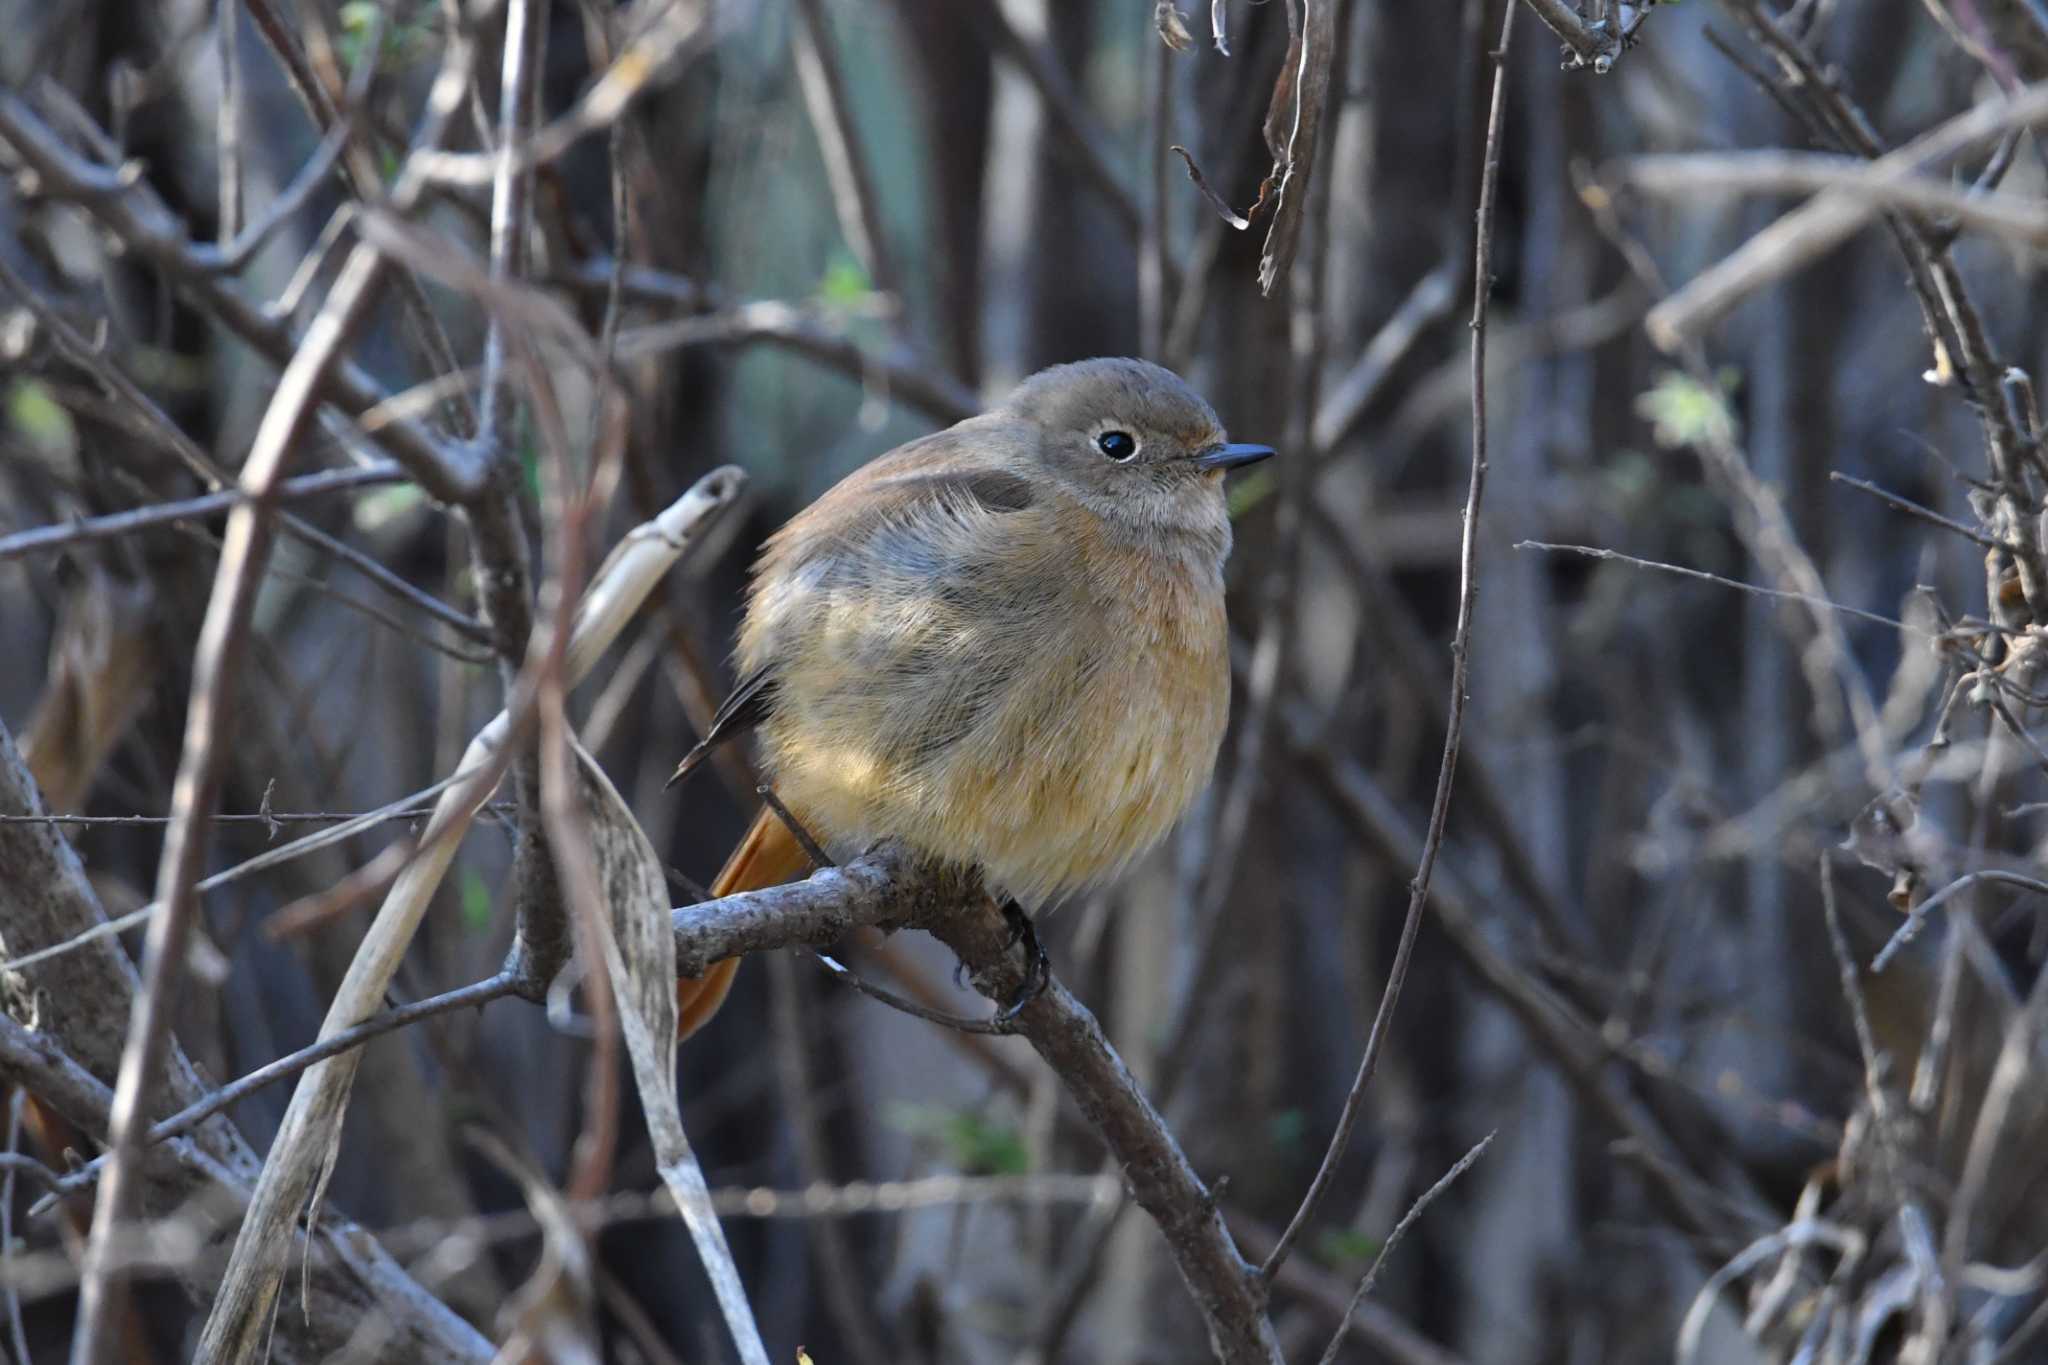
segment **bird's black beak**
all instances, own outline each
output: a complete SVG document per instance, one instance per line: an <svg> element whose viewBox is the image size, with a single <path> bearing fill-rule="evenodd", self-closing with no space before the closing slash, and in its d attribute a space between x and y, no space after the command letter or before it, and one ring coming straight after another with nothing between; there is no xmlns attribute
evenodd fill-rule
<svg viewBox="0 0 2048 1365"><path fill-rule="evenodd" d="M1216 446L1194 457L1195 466L1205 470L1226 470L1252 464L1272 456L1276 453L1273 448L1265 445L1235 443Z"/></svg>

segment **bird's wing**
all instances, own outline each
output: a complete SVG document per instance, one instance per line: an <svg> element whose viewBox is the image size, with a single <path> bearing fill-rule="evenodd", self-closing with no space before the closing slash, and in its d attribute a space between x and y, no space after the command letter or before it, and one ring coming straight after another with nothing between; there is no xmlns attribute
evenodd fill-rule
<svg viewBox="0 0 2048 1365"><path fill-rule="evenodd" d="M775 690L775 675L772 665L755 669L741 680L715 713L711 723L698 743L687 753L666 785L672 787L684 778L707 757L714 748L759 723L765 716Z"/></svg>
<svg viewBox="0 0 2048 1365"><path fill-rule="evenodd" d="M818 557L857 551L876 534L942 507L959 512L1011 513L1029 509L1038 498L1030 480L1013 471L1015 436L1005 441L1000 428L982 429L986 418L906 443L857 469L793 518L766 543L756 577L767 577Z"/></svg>
<svg viewBox="0 0 2048 1365"><path fill-rule="evenodd" d="M908 533L921 544L934 538L913 530L936 518L965 525L983 518L1025 511L1037 500L1030 481L986 460L987 441L966 440L957 428L907 443L862 467L792 519L764 547L740 652L744 675L670 779L671 786L689 774L720 744L765 720L778 695L783 627L766 628L769 617L804 620L823 605L814 589L832 593L878 569L917 572L920 566L903 564L900 554L876 553L884 542L898 542ZM943 579L944 567L931 566Z"/></svg>

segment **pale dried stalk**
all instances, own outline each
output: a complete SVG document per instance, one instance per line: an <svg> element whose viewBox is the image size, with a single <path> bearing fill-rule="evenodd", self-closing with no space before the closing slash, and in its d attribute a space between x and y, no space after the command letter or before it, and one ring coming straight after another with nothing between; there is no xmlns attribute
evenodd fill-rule
<svg viewBox="0 0 2048 1365"><path fill-rule="evenodd" d="M352 1052L315 1065L301 1079L263 1169L202 1337L198 1358L215 1361L260 1359L281 1284L293 1226L336 1148L357 1059ZM490 798L504 769L497 757L511 728L511 713L503 711L477 734L458 767L459 776L439 798L421 843L421 854L393 885L357 952L322 1024L322 1038L353 1026L376 1012L474 813ZM628 534L599 571L579 608L566 658L570 685L582 678L711 516L734 501L745 479L738 469L726 466L707 475L659 516Z"/></svg>
<svg viewBox="0 0 2048 1365"><path fill-rule="evenodd" d="M605 964L659 1171L696 1246L744 1365L768 1365L768 1358L732 1256L714 1212L706 1179L683 1129L675 1083L676 1022L675 951L663 864L624 801L591 754L576 744L592 847L611 914L601 917Z"/></svg>

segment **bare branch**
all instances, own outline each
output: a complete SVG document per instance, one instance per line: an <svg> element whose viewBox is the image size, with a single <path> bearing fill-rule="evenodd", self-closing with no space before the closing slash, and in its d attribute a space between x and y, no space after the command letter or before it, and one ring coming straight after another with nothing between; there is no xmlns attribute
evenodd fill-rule
<svg viewBox="0 0 2048 1365"><path fill-rule="evenodd" d="M1489 1147L1497 1133L1488 1133L1411 1205L1383 1242L1345 1310L1346 1325L1340 1327L1321 1356L1319 1365L1332 1365L1347 1334L1349 1320L1373 1287L1383 1266L1399 1241L1427 1208L1463 1174Z"/></svg>
<svg viewBox="0 0 2048 1365"><path fill-rule="evenodd" d="M217 261L187 239L178 221L143 181L98 167L73 152L14 93L0 89L0 135L36 175L42 192L76 202L138 255L162 268L172 283L235 334L282 368L290 363L304 339L248 301L218 277ZM380 432L380 442L431 494L458 503L475 497L482 475L460 452L449 449L415 421L390 424ZM347 359L338 359L321 378L321 392L352 415L369 411L388 397L365 371ZM459 98L461 86L437 87L436 100Z"/></svg>
<svg viewBox="0 0 2048 1365"><path fill-rule="evenodd" d="M213 516L249 501L249 493L236 489L22 531L0 537L0 561L120 536L156 526ZM407 481L408 475L396 465L387 464L306 475L283 480L271 494L273 503L316 497L329 492L350 490Z"/></svg>
<svg viewBox="0 0 2048 1365"><path fill-rule="evenodd" d="M385 258L365 243L354 250L321 311L281 378L238 481L251 499L230 513L226 542L194 662L191 703L156 889L162 912L152 920L145 946L143 987L135 1004L109 1119L108 1165L97 1195L73 1343L73 1365L100 1365L114 1349L109 1310L120 1275L113 1251L120 1227L131 1215L137 1194L131 1169L140 1150L149 1099L166 1048L168 1017L198 904L196 892L223 770L223 734L232 713L236 675L275 528L268 503L311 418L322 375L344 350L374 297ZM466 34L451 34L438 88L444 97L432 105L419 140L424 149L441 138L474 55ZM391 197L408 206L424 185L415 166L402 169Z"/></svg>
<svg viewBox="0 0 2048 1365"><path fill-rule="evenodd" d="M226 493L234 480L124 371L99 348L92 345L0 257L0 283L22 300L68 356L125 405L123 416L133 421L146 437L158 443L208 485ZM438 618L470 639L483 639L481 624L414 586L369 556L340 541L291 512L279 513L282 529L295 538L346 563L382 591ZM298 480L286 480L273 490L272 501L282 499ZM245 493L233 493L236 502L247 502ZM339 474L308 476L338 480Z"/></svg>
<svg viewBox="0 0 2048 1365"><path fill-rule="evenodd" d="M617 56L568 113L539 129L515 148L508 161L494 153L437 151L423 161L423 175L430 181L446 185L477 187L494 182L503 164L518 174L554 161L582 138L611 126L657 77L695 45L709 37L709 6L694 0L668 0L658 4L656 16Z"/></svg>
<svg viewBox="0 0 2048 1365"><path fill-rule="evenodd" d="M1704 190L1731 190L1754 194L1841 192L1845 197L1936 218L1946 218L2037 248L2048 247L2048 214L2037 201L2018 193L1989 193L1957 189L1946 183L1914 176L1890 178L1877 172L1873 163L1860 158L1818 153L1771 150L1734 153L1647 155L1625 159L1606 168L1608 179L1665 195L1688 195Z"/></svg>
<svg viewBox="0 0 2048 1365"><path fill-rule="evenodd" d="M1079 91L1042 40L1020 33L1013 25L999 0L964 0L972 17L983 26L996 50L1009 59L1037 92L1051 128L1073 157L1081 176L1099 193L1133 243L1138 241L1144 228L1145 214L1107 147L1107 138L1092 118Z"/></svg>
<svg viewBox="0 0 2048 1365"><path fill-rule="evenodd" d="M1495 70L1477 205L1471 355L1472 448L1460 559L1460 591L1452 644L1452 672L1444 745L1430 816L1398 945L1355 1079L1319 1168L1303 1201L1257 1274L1268 1285L1321 1204L1347 1146L1403 987L1445 832L1463 732L1473 614L1477 595L1477 542L1488 467L1485 350L1491 275L1492 231L1505 97L1506 65L1517 7L1508 5L1494 58Z"/></svg>
<svg viewBox="0 0 2048 1365"><path fill-rule="evenodd" d="M1281 1352L1265 1312L1265 1293L1254 1269L1242 1259L1216 1208L1212 1196L1090 1012L1056 979L1017 1014L1014 1027L1048 1063L1118 1162L1135 1199L1161 1229L1176 1266L1201 1311L1213 1353L1225 1365L1259 1362L1277 1365ZM1024 985L1026 973L1011 957L1007 922L984 898L976 909L945 918L930 930L957 953L977 988L991 1000L1011 1000Z"/></svg>
<svg viewBox="0 0 2048 1365"><path fill-rule="evenodd" d="M1569 56L1567 66L1572 68L1591 66L1597 73L1606 74L1625 47L1625 35L1606 25L1599 31L1587 23L1574 8L1563 0L1526 0L1539 19L1563 41Z"/></svg>
<svg viewBox="0 0 2048 1365"><path fill-rule="evenodd" d="M1575 555L1602 561L1615 562L1714 584L1757 596L1818 607L1911 634L1926 634L1895 619L1838 603L1825 597L1765 587L1683 566L1639 558L1606 548L1532 541L1518 541L1513 548Z"/></svg>
<svg viewBox="0 0 2048 1365"><path fill-rule="evenodd" d="M1893 184L1945 168L1958 157L2017 128L2031 127L2048 119L2048 81L2027 87L2010 98L1983 103L1869 164L1867 185L1854 194L1837 188L1785 216L1652 308L1644 323L1653 341L1664 350L1674 350L1700 333L1746 297L1813 260L1865 226L1885 206L1881 194Z"/></svg>

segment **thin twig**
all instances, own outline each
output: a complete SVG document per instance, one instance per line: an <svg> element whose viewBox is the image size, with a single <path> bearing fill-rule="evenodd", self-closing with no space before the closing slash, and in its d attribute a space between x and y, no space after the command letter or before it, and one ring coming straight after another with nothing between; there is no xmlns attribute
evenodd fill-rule
<svg viewBox="0 0 2048 1365"><path fill-rule="evenodd" d="M1380 1272L1396 1245L1427 1208L1460 1177L1487 1150L1497 1133L1490 1132L1460 1158L1453 1166L1416 1200L1398 1221L1380 1248L1345 1309L1343 1321L1319 1359L1319 1365L1332 1365L1348 1332L1349 1320L1374 1286Z"/></svg>
<svg viewBox="0 0 2048 1365"><path fill-rule="evenodd" d="M1831 480L1869 494L1897 510L1941 528L1960 535L1985 548L2013 553L2022 553L2022 547L1995 538L1875 484L1837 471L1829 471Z"/></svg>
<svg viewBox="0 0 2048 1365"><path fill-rule="evenodd" d="M534 621L529 551L519 508L517 461L511 434L519 403L507 375L507 352L515 341L530 342L496 303L519 290L525 271L531 210L531 163L521 164L529 130L538 116L535 100L545 52L546 0L510 0L502 54L487 288L479 293L488 310L476 456L492 475L486 491L471 510L471 561L485 618L491 624L501 686L509 698L533 642ZM548 757L523 743L511 767L521 833L514 869L517 926L514 949L523 975L544 987L555 979L579 938L568 918L566 873L554 865L553 832L563 821L544 819L541 785ZM568 479L566 441L550 441L557 449L555 478ZM563 646L561 638L550 638L547 658L553 660ZM536 364L527 367L544 384L547 377ZM542 393L532 392L536 418ZM569 611L569 603L557 602L557 612Z"/></svg>
<svg viewBox="0 0 2048 1365"><path fill-rule="evenodd" d="M1470 643L1477 588L1477 540L1487 472L1487 427L1485 373L1487 303L1491 285L1491 242L1505 97L1506 63L1517 6L1508 5L1494 57L1495 69L1476 214L1474 296L1471 324L1472 452L1460 556L1460 594L1452 645L1452 675L1443 752L1427 831L1399 943L1359 1068L1316 1176L1296 1213L1257 1273L1268 1286L1326 1196L1357 1120L1403 986L1445 832L1459 754L1468 688Z"/></svg>
<svg viewBox="0 0 2048 1365"><path fill-rule="evenodd" d="M710 6L688 0L671 0L657 7L654 20L631 39L567 112L537 129L514 149L512 169L522 173L554 161L582 138L612 126L655 80L675 63L679 56L710 37ZM495 152L438 151L425 158L424 173L431 182L454 187L492 184L502 162Z"/></svg>
<svg viewBox="0 0 2048 1365"><path fill-rule="evenodd" d="M1255 1270L1244 1262L1217 1210L1214 1199L1092 1015L1058 980L1048 980L1043 990L1015 1014L1016 1029L1048 1063L1120 1165L1136 1201L1156 1223L1202 1315L1212 1351L1223 1365L1278 1365L1281 1356ZM978 908L941 917L928 929L958 955L978 990L997 1002L1014 998L1028 974L1015 960L1005 919L983 897Z"/></svg>
<svg viewBox="0 0 2048 1365"><path fill-rule="evenodd" d="M220 69L221 87L216 119L219 167L217 236L224 251L239 233L243 214L243 179L244 163L240 138L242 86L238 33L239 0L215 0L215 20L216 55Z"/></svg>
<svg viewBox="0 0 2048 1365"><path fill-rule="evenodd" d="M1979 883L1993 883L2013 886L2040 895L2048 895L2048 882L2001 870L1985 869L1964 874L1912 907L1905 920L1872 960L1872 973L1882 972L1897 954L1916 938L1929 914L1958 894Z"/></svg>
<svg viewBox="0 0 2048 1365"><path fill-rule="evenodd" d="M152 1125L145 1140L152 1145L189 1131L207 1119L272 1083L294 1077L317 1062L352 1050L377 1037L426 1019L468 1007L478 1007L516 993L522 983L516 973L502 972L492 977L374 1015L358 1024L265 1064ZM71 1194L96 1182L107 1158L101 1156L61 1178L57 1186L60 1194Z"/></svg>
<svg viewBox="0 0 2048 1365"><path fill-rule="evenodd" d="M0 283L21 298L65 354L125 406L125 416L135 419L146 436L158 442L205 483L223 494L234 488L234 481L131 377L73 327L0 257ZM410 584L370 556L343 543L291 512L281 512L278 517L286 533L343 561L387 594L424 610L473 640L483 638L482 628L476 621ZM286 496L287 480L272 490L272 501ZM235 491L232 506L248 502L247 492Z"/></svg>
<svg viewBox="0 0 2048 1365"><path fill-rule="evenodd" d="M1652 192L1675 196L1697 195L1702 190L1728 190L1760 194L1839 192L1846 196L1927 217L1946 219L2037 248L2048 245L2048 214L2029 195L1956 189L1944 182L1918 176L1886 177L1867 159L1826 153L1755 150L1732 153L1669 153L1630 157L1604 169L1603 176Z"/></svg>
<svg viewBox="0 0 2048 1365"><path fill-rule="evenodd" d="M1172 257L1172 220L1168 173L1174 104L1175 50L1165 41L1150 43L1151 102L1148 156L1148 212L1146 228L1138 243L1140 340L1143 355L1163 363L1170 363L1165 352L1167 332L1175 305L1166 288ZM1191 177L1201 184L1192 159L1183 151Z"/></svg>
<svg viewBox="0 0 2048 1365"><path fill-rule="evenodd" d="M0 135L35 172L50 195L76 202L135 254L161 268L167 278L229 330L281 368L289 365L305 338L218 278L217 259L185 237L182 223L143 180L123 178L76 155L16 94L0 89ZM420 423L407 421L387 425L378 435L386 450L435 496L460 503L476 496L482 478L474 463L436 438ZM388 397L366 371L344 357L322 376L322 394L351 414L369 411ZM430 100L436 107L461 91L452 78Z"/></svg>
<svg viewBox="0 0 2048 1365"><path fill-rule="evenodd" d="M834 979L863 995L910 1017L956 1032L982 1036L999 1037L1010 1036L1016 1032L1011 1020L1002 1012L985 1019L978 1019L925 1006L867 980L824 951L814 950L814 957Z"/></svg>
<svg viewBox="0 0 2048 1365"><path fill-rule="evenodd" d="M774 954L769 961L774 1059L783 1107L794 1132L800 1173L805 1186L824 1185L831 1180L831 1145L828 1141L809 1055L806 1005L793 963L786 954ZM827 1221L811 1227L823 1299L853 1365L885 1365L897 1356L888 1348L871 1299L860 1289L863 1277L855 1249L838 1223Z"/></svg>
<svg viewBox="0 0 2048 1365"><path fill-rule="evenodd" d="M503 40L498 135L493 179L490 239L490 283L500 289L523 273L531 181L530 167L521 166L519 155L534 96L534 80L542 58L545 25L545 0L508 0ZM506 346L503 314L494 308L489 314L484 351L478 446L486 459L496 459L501 430L510 424L515 400L505 378Z"/></svg>
<svg viewBox="0 0 2048 1365"><path fill-rule="evenodd" d="M10 1088L7 1098L6 1175L0 1181L0 1272L8 1279L5 1292L9 1337L18 1365L32 1365L19 1291L14 1281L11 1263L16 1254L13 1219L15 1205L17 1166L19 1155L22 1110L29 1092L17 1085ZM39 1162L31 1162L50 1177L44 1184L54 1184L57 1177ZM31 1172L35 1179L42 1180L42 1175Z"/></svg>
<svg viewBox="0 0 2048 1365"><path fill-rule="evenodd" d="M1018 32L999 0L963 0L969 16L985 30L994 49L1009 59L1037 93L1051 129L1067 147L1081 176L1098 192L1132 242L1140 241L1146 217L1108 145L1107 138L1092 118L1081 95L1058 60L1043 42Z"/></svg>
<svg viewBox="0 0 2048 1365"><path fill-rule="evenodd" d="M1860 229L1883 210L1873 191L1853 195L1834 189L1775 222L1650 310L1644 324L1659 348L1674 352L1750 294L1810 262ZM2048 81L2030 86L2009 99L1988 100L1870 163L1872 186L1940 170L1976 146L2048 118Z"/></svg>
<svg viewBox="0 0 2048 1365"><path fill-rule="evenodd" d="M416 820L431 817L432 808L418 807L398 810L379 809L367 812L270 812L217 814L213 817L216 824L250 823L271 826L351 822L356 830L380 823ZM92 827L105 826L153 826L170 824L174 817L137 815L107 816L90 816L74 814L28 816L0 815L0 825L62 825ZM515 809L510 802L493 802L482 809L501 815L510 813ZM0 970L10 969L15 964L0 964Z"/></svg>
<svg viewBox="0 0 2048 1365"><path fill-rule="evenodd" d="M1679 565L1636 557L1606 548L1526 540L1515 542L1513 549L1577 555L1597 560L1616 562L1705 582L1770 599L1789 601L1819 607L1910 634L1931 637L1929 633L1889 617L1838 603L1824 597L1786 590L1770 588Z"/></svg>
<svg viewBox="0 0 2048 1365"><path fill-rule="evenodd" d="M158 525L209 517L247 502L250 496L239 488L90 518L83 518L0 536L0 561L116 537ZM272 495L275 502L315 497L326 493L405 482L409 476L394 463L329 471L283 480Z"/></svg>

